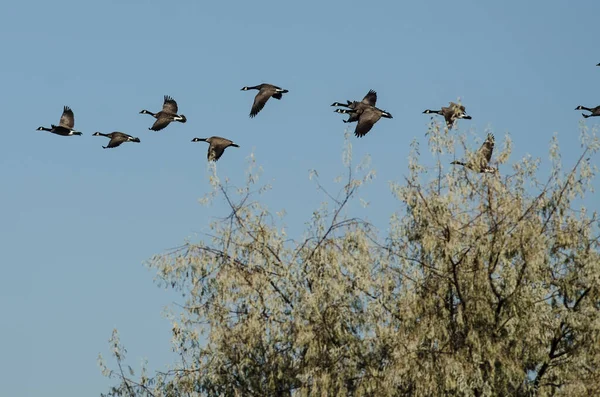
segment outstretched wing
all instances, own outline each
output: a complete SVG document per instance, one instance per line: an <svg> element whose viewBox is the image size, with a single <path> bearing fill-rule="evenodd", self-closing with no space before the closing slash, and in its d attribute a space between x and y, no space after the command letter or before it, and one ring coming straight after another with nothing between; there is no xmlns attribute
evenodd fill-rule
<svg viewBox="0 0 600 397"><path fill-rule="evenodd" d="M106 148L113 148L117 147L127 140L127 138L122 136L123 135L113 135L113 136L110 140Z"/></svg>
<svg viewBox="0 0 600 397"><path fill-rule="evenodd" d="M164 97L164 101L162 110L165 112L173 114L177 114L178 110L178 106L175 100L166 94Z"/></svg>
<svg viewBox="0 0 600 397"><path fill-rule="evenodd" d="M69 129L73 129L74 125L74 114L72 110L67 106L64 106L64 109L60 119L59 124L61 126Z"/></svg>
<svg viewBox="0 0 600 397"><path fill-rule="evenodd" d="M150 129L154 131L159 131L163 129L169 125L172 119L164 117L160 117L155 121L153 125Z"/></svg>
<svg viewBox="0 0 600 397"><path fill-rule="evenodd" d="M449 102L449 108L452 112L456 118L460 118L460 116L464 115L466 111L465 107L464 105L460 105L456 103L452 102Z"/></svg>
<svg viewBox="0 0 600 397"><path fill-rule="evenodd" d="M455 115L452 107L442 107L441 112L441 113L444 117L446 123L449 130L452 129L455 119Z"/></svg>
<svg viewBox="0 0 600 397"><path fill-rule="evenodd" d="M209 161L218 161L221 156L223 155L225 148L224 146L211 144L208 150L207 157Z"/></svg>
<svg viewBox="0 0 600 397"><path fill-rule="evenodd" d="M487 166L491 159L495 143L494 134L489 133L485 141L477 152L478 160L482 166Z"/></svg>
<svg viewBox="0 0 600 397"><path fill-rule="evenodd" d="M251 109L250 116L251 118L256 116L264 107L266 103L272 94L273 93L268 90L262 89L256 94L253 105Z"/></svg>
<svg viewBox="0 0 600 397"><path fill-rule="evenodd" d="M369 105L374 106L376 105L377 97L377 93L373 90L369 90L369 91L365 96L362 101L362 103Z"/></svg>
<svg viewBox="0 0 600 397"><path fill-rule="evenodd" d="M370 107L363 111L359 118L358 123L355 130L355 135L358 137L362 137L366 135L372 128L375 123L380 119L381 115L372 108Z"/></svg>

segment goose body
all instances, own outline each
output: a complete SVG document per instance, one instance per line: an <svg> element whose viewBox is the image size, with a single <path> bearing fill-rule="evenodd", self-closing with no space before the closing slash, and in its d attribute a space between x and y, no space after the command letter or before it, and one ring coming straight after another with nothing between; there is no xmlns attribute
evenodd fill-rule
<svg viewBox="0 0 600 397"><path fill-rule="evenodd" d="M486 139L482 145L478 150L475 155L473 159L467 162L454 161L450 164L461 165L472 170L476 172L483 173L496 173L498 170L495 168L488 165L491 159L495 143L494 134L489 133Z"/></svg>
<svg viewBox="0 0 600 397"><path fill-rule="evenodd" d="M249 116L251 118L255 117L264 107L269 98L273 97L279 100L281 100L283 94L289 92L288 90L271 84L264 83L259 85L250 87L248 86L243 87L241 90L246 91L254 89L259 91L256 95Z"/></svg>
<svg viewBox="0 0 600 397"><path fill-rule="evenodd" d="M471 116L467 115L465 111L465 106L452 102L450 102L448 107L442 107L441 110L433 110L427 109L422 113L427 114L438 114L443 116L445 120L448 129L453 129L454 123L457 119L471 119Z"/></svg>
<svg viewBox="0 0 600 397"><path fill-rule="evenodd" d="M102 146L104 149L109 148L114 148L120 145L125 142L133 142L140 143L140 139L127 134L120 132L116 131L111 133L105 134L100 132L96 132L91 136L102 136L110 138L110 140L107 146Z"/></svg>
<svg viewBox="0 0 600 397"><path fill-rule="evenodd" d="M216 136L213 136L208 138L193 138L191 142L207 142L209 145L207 156L208 161L217 161L222 156L224 152L227 147L240 147L232 141L228 139Z"/></svg>
<svg viewBox="0 0 600 397"><path fill-rule="evenodd" d="M342 121L345 123L355 122L359 120L360 115L367 107L376 105L377 98L377 94L375 90L370 90L360 102L356 101L350 101L348 100L346 104L343 104L338 102L334 102L331 106L346 107L357 111L349 114L349 118Z"/></svg>
<svg viewBox="0 0 600 397"><path fill-rule="evenodd" d="M165 94L162 110L157 113L154 113L144 109L145 110L140 111L140 114L148 114L154 117L156 120L152 127L148 130L159 131L167 127L171 122L176 121L183 123L185 123L187 120L184 114L178 115L178 106L176 101L171 97Z"/></svg>
<svg viewBox="0 0 600 397"><path fill-rule="evenodd" d="M335 113L350 114L349 120L356 119L358 122L354 132L356 137L363 137L370 131L375 123L382 117L389 118L393 118L391 114L374 106L369 106L363 107L361 106L354 109L336 109Z"/></svg>
<svg viewBox="0 0 600 397"><path fill-rule="evenodd" d="M63 136L82 135L82 133L78 131L74 130L74 114L70 107L64 106L62 114L58 125L51 124L51 128L48 128L41 126L36 129L39 131L48 131L55 134Z"/></svg>
<svg viewBox="0 0 600 397"><path fill-rule="evenodd" d="M585 110L591 112L589 113L592 113L587 115L582 113L582 116L585 118L591 117L600 116L600 106L595 106L597 107L591 108L585 107L580 105L575 108L575 110Z"/></svg>

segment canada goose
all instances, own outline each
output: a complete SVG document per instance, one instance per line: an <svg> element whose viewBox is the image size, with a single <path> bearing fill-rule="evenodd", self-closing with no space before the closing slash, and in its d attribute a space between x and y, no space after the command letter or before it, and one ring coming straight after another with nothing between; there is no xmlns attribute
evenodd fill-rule
<svg viewBox="0 0 600 397"><path fill-rule="evenodd" d="M251 111L249 117L253 118L261 111L270 97L275 98L279 100L282 98L282 94L290 92L286 89L284 89L270 84L264 83L259 85L251 87L245 86L241 90L245 91L253 89L259 90L255 97Z"/></svg>
<svg viewBox="0 0 600 397"><path fill-rule="evenodd" d="M364 97L361 102L355 101L347 101L347 104L343 104L338 102L334 102L331 106L346 107L352 109L362 109L358 112L350 113L348 120L343 120L344 123L348 123L358 121L360 115L362 110L367 107L376 105L377 97L377 93L371 89Z"/></svg>
<svg viewBox="0 0 600 397"><path fill-rule="evenodd" d="M73 129L74 127L74 114L72 110L68 106L64 106L62 114L58 126L51 123L51 128L39 127L36 129L39 131L48 131L58 135L65 136L79 135L81 137L82 133Z"/></svg>
<svg viewBox="0 0 600 397"><path fill-rule="evenodd" d="M580 105L575 108L575 110L585 110L591 112L591 114L587 115L582 113L582 116L585 118L597 116L600 116L600 106L597 106L593 108L588 108Z"/></svg>
<svg viewBox="0 0 600 397"><path fill-rule="evenodd" d="M107 146L102 146L104 149L109 148L114 148L120 145L125 142L135 142L140 143L140 139L121 132L115 131L115 132L104 134L100 132L96 132L91 136L102 136L110 138L110 140Z"/></svg>
<svg viewBox="0 0 600 397"><path fill-rule="evenodd" d="M152 127L148 128L149 130L158 131L162 130L166 127L173 121L177 121L183 123L187 121L186 117L183 114L179 115L177 114L178 110L178 106L175 100L169 96L165 94L162 110L157 113L153 113L145 109L139 112L141 114L148 114L156 118L156 120Z"/></svg>
<svg viewBox="0 0 600 397"><path fill-rule="evenodd" d="M474 158L466 163L458 161L452 161L451 164L461 165L479 173L495 173L498 171L496 168L489 166L493 151L495 142L494 135L488 132L487 138L482 145L475 154Z"/></svg>
<svg viewBox="0 0 600 397"><path fill-rule="evenodd" d="M448 129L452 129L452 128L456 119L469 119L473 118L465 113L465 106L457 104L453 102L449 102L449 107L442 107L441 110L433 110L427 109L422 113L427 114L438 114L444 116Z"/></svg>
<svg viewBox="0 0 600 397"><path fill-rule="evenodd" d="M226 148L230 146L239 148L239 146L230 140L221 137L215 136L207 138L193 138L191 142L198 142L203 141L209 143L209 146L207 156L208 161L217 161L223 154Z"/></svg>
<svg viewBox="0 0 600 397"><path fill-rule="evenodd" d="M391 114L383 110L379 109L374 106L369 106L365 107L358 107L355 109L336 109L335 112L345 114L350 114L352 119L352 116L358 117L358 123L355 130L355 135L358 137L362 137L368 133L376 122L382 117L389 118L393 118Z"/></svg>

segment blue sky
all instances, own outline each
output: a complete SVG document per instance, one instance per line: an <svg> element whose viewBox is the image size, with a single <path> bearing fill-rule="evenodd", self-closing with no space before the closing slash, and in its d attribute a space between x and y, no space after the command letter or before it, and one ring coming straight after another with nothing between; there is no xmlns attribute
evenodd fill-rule
<svg viewBox="0 0 600 397"><path fill-rule="evenodd" d="M0 197L3 286L0 290L0 371L3 375L3 394L14 396L64 396L99 395L111 383L100 375L96 360L98 352L108 356L108 339L115 326L129 351L129 363L136 368L144 357L154 369L170 363L170 323L160 316L164 307L179 299L177 295L153 285L153 274L143 266L144 260L206 232L210 219L228 214L222 202L202 207L197 199L209 191L205 143L190 143L192 137L224 136L242 146L228 149L217 165L219 176L243 185L247 157L252 151L264 169L263 179L274 186L264 199L273 210L287 209L286 226L297 233L324 197L308 178L309 168L318 170L322 183L336 191L332 179L343 171L341 155L345 125L329 105L336 100L359 99L371 88L378 92L378 106L392 113L394 119L382 119L364 139L352 138L355 160L369 153L378 176L362 195L372 203L366 217L385 229L388 216L399 207L388 189L388 181L400 181L407 172L408 144L417 137L425 160L430 159L424 134L431 118L420 113L427 108L436 109L459 97L474 120L459 122L460 130L470 130L483 140L485 128L491 128L499 142L509 132L514 142L512 162L528 153L546 160L551 136L557 132L565 164L573 164L579 153L577 105L599 106L600 52L594 48L600 5L598 1L567 2L391 1L299 2L265 1L253 2L61 1L15 1L3 7L0 26L2 62L0 106L4 109L3 138L0 147L0 175L4 188ZM142 109L160 110L163 94L173 95L189 122L175 123L159 133L146 130L154 119L137 113ZM289 90L281 101L271 100L254 120L247 117L256 91L244 92L239 88L263 82L273 83ZM58 122L64 104L72 107L81 137L62 137L34 129ZM94 131L109 132L117 130L139 137L141 142L103 151L108 139L90 136Z"/></svg>

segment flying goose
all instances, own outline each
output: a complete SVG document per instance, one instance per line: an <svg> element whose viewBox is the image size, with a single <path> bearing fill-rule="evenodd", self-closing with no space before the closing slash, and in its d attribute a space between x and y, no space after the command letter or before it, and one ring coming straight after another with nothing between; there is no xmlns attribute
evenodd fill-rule
<svg viewBox="0 0 600 397"><path fill-rule="evenodd" d="M109 148L114 148L120 145L125 142L135 142L140 143L140 139L127 134L121 132L115 131L115 132L104 134L100 132L96 132L91 136L102 136L110 138L110 140L107 146L102 146L104 149Z"/></svg>
<svg viewBox="0 0 600 397"><path fill-rule="evenodd" d="M582 116L585 118L597 116L600 116L600 106L597 106L593 108L588 108L580 105L575 108L575 110L585 110L591 112L591 114L587 115L582 113Z"/></svg>
<svg viewBox="0 0 600 397"><path fill-rule="evenodd" d="M441 110L433 110L427 109L422 113L427 114L438 114L444 116L448 129L452 129L452 128L456 119L469 119L473 118L465 113L465 106L457 104L453 102L449 102L449 107L442 107Z"/></svg>
<svg viewBox="0 0 600 397"><path fill-rule="evenodd" d="M82 133L73 129L74 127L74 114L72 110L68 106L64 106L62 114L58 126L51 123L51 128L41 127L43 126L37 128L38 131L48 131L58 135L65 136L79 135L81 137Z"/></svg>
<svg viewBox="0 0 600 397"><path fill-rule="evenodd" d="M259 90L255 97L249 116L251 118L255 117L263 108L270 97L275 98L279 100L282 98L282 94L290 92L286 89L283 89L277 86L272 85L270 84L264 83L259 85L251 87L245 86L241 90L245 91L253 89Z"/></svg>
<svg viewBox="0 0 600 397"><path fill-rule="evenodd" d="M198 142L203 141L209 143L209 146L207 156L208 161L217 161L223 154L226 148L230 146L239 148L239 146L230 140L221 137L215 136L207 138L193 138L191 142Z"/></svg>
<svg viewBox="0 0 600 397"><path fill-rule="evenodd" d="M334 102L331 106L346 107L350 109L363 109L369 106L375 106L377 99L377 93L371 89L364 97L361 102L355 101L351 101L347 100L347 104L343 104L338 102ZM351 113L348 119L342 122L347 123L358 121L361 112L354 112L356 113Z"/></svg>
<svg viewBox="0 0 600 397"><path fill-rule="evenodd" d="M393 118L390 113L370 105L365 107L358 107L355 109L336 109L335 112L345 114L350 114L350 119L357 117L358 123L355 129L355 136L362 137L366 135L377 121L382 117L389 118Z"/></svg>
<svg viewBox="0 0 600 397"><path fill-rule="evenodd" d="M493 151L495 142L494 135L488 132L487 138L482 145L475 154L474 158L466 163L458 161L452 161L451 164L461 165L479 173L495 173L498 171L496 168L489 166Z"/></svg>
<svg viewBox="0 0 600 397"><path fill-rule="evenodd" d="M145 109L139 112L142 114L148 114L156 118L156 120L152 127L148 128L149 130L158 131L162 130L166 127L173 121L177 121L183 123L187 121L186 117L183 114L179 115L177 114L178 110L178 106L175 100L169 96L165 94L162 110L157 113L153 113Z"/></svg>

